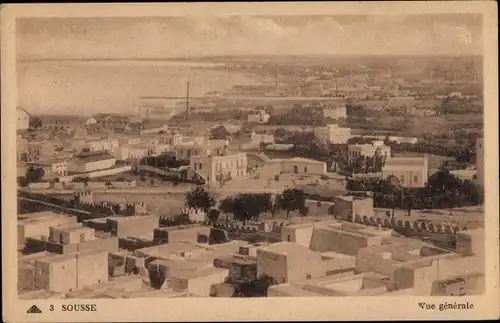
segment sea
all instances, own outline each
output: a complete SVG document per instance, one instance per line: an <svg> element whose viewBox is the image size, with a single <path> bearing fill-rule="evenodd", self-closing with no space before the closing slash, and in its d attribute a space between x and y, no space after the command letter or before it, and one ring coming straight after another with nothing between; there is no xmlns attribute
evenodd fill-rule
<svg viewBox="0 0 500 323"><path fill-rule="evenodd" d="M89 115L100 112L113 113L136 113L138 109L143 103L140 97L157 96L171 96L184 97L186 93L186 82L190 82L189 91L191 96L202 96L211 91L218 91L229 90L235 85L252 85L261 84L258 77L248 75L244 73L225 70L223 64L218 63L152 60L33 60L17 62L17 101L19 106L34 114L68 114Z"/></svg>

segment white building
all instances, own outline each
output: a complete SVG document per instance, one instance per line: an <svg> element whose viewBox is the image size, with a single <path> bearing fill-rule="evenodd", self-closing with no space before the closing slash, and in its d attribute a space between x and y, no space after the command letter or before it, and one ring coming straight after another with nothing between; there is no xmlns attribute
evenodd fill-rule
<svg viewBox="0 0 500 323"><path fill-rule="evenodd" d="M18 107L16 109L16 129L19 130L25 130L29 128L29 115L25 109Z"/></svg>
<svg viewBox="0 0 500 323"><path fill-rule="evenodd" d="M216 155L214 156L222 155L226 149L229 143L227 140L206 140L201 142L196 142L196 141L184 143L177 144L174 148L175 155L178 160L190 160L194 156L207 156Z"/></svg>
<svg viewBox="0 0 500 323"><path fill-rule="evenodd" d="M386 157L386 160L390 159L391 155L391 147L385 145L383 141L375 141L370 144L357 144L348 146L348 163L352 163L357 160L360 156L371 157L378 156L382 157Z"/></svg>
<svg viewBox="0 0 500 323"><path fill-rule="evenodd" d="M85 152L77 154L74 157L67 161L67 169L68 173L83 173L101 170L105 169L109 169L115 165L116 161L115 157L107 152Z"/></svg>
<svg viewBox="0 0 500 323"><path fill-rule="evenodd" d="M119 140L117 139L104 139L102 140L95 140L87 141L82 147L82 151L87 152L109 151L112 152L119 147Z"/></svg>
<svg viewBox="0 0 500 323"><path fill-rule="evenodd" d="M325 127L314 127L314 135L317 140L322 143L345 144L351 136L351 128L346 128L340 127L335 124L330 124Z"/></svg>
<svg viewBox="0 0 500 323"><path fill-rule="evenodd" d="M287 159L283 159L281 163L281 172L286 173L290 173L306 175L324 175L327 171L327 163L311 159L297 157L295 158Z"/></svg>
<svg viewBox="0 0 500 323"><path fill-rule="evenodd" d="M190 168L200 174L207 181L214 182L218 182L222 179L224 181L237 178L246 178L248 161L246 153L235 153L237 154L205 155L190 156Z"/></svg>
<svg viewBox="0 0 500 323"><path fill-rule="evenodd" d="M424 187L428 180L428 156L422 157L394 157L387 161L386 162L382 169L383 178L387 178L392 177L396 178L403 187Z"/></svg>
<svg viewBox="0 0 500 323"><path fill-rule="evenodd" d="M480 138L476 139L476 169L477 167L476 181L479 185L484 186L484 138Z"/></svg>
<svg viewBox="0 0 500 323"><path fill-rule="evenodd" d="M67 164L67 160L70 158L50 158L48 159L44 159L34 163L29 163L32 165L44 169L45 175L43 176L48 177L51 175L62 176L66 176L68 173Z"/></svg>
<svg viewBox="0 0 500 323"><path fill-rule="evenodd" d="M114 155L117 160L135 160L150 156L155 154L155 147L151 145L147 145L135 144L134 145L124 144L114 150Z"/></svg>

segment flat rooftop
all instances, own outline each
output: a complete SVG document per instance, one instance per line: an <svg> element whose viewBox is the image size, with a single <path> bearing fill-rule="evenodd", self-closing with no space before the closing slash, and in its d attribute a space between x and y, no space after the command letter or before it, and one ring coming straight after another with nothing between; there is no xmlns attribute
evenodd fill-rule
<svg viewBox="0 0 500 323"><path fill-rule="evenodd" d="M181 242L177 242L175 243L171 243L158 245L150 247L139 249L134 252L135 255L142 256L158 257L159 258L166 256L179 254L185 252L199 251L201 252L207 250L199 246L187 243Z"/></svg>
<svg viewBox="0 0 500 323"><path fill-rule="evenodd" d="M307 290L300 286L294 284L288 283L286 284L282 284L276 285L269 287L268 292L277 291L279 293L285 294L282 296L295 297L324 297L329 296L322 293L314 291Z"/></svg>
<svg viewBox="0 0 500 323"><path fill-rule="evenodd" d="M43 212L38 212L19 215L18 216L18 222L21 223L37 222L50 221L51 219L65 217L71 217L70 215L63 213L59 213L51 211L45 211Z"/></svg>
<svg viewBox="0 0 500 323"><path fill-rule="evenodd" d="M303 255L306 253L313 253L309 249L302 245L297 243L284 241L285 242L279 242L267 245L267 246L259 248L261 250L273 252L282 254L287 255L294 255L298 256Z"/></svg>
<svg viewBox="0 0 500 323"><path fill-rule="evenodd" d="M214 267L209 267L201 270L193 271L184 271L173 276L171 277L173 278L190 280L188 279L194 279L207 276L218 273L227 272L227 269L218 268Z"/></svg>

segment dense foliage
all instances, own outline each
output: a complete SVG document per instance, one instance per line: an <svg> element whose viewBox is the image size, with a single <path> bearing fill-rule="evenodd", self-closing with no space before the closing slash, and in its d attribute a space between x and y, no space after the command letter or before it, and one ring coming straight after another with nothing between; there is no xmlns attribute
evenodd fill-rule
<svg viewBox="0 0 500 323"><path fill-rule="evenodd" d="M465 206L478 205L484 203L484 191L477 185L469 180L463 180L455 176L445 169L441 170L429 177L428 181L425 187L419 188L404 188L400 186L396 179L390 178L386 180L382 179L360 179L347 181L347 189L351 191L368 191L373 192L374 206L381 208L389 208L393 210L397 208L407 210L409 216L413 209L431 210L434 209L449 209L451 214L453 208Z"/></svg>

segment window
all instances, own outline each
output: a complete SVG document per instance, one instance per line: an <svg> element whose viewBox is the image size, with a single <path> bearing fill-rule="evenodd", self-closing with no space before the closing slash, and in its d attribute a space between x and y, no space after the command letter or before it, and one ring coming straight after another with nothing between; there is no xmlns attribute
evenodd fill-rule
<svg viewBox="0 0 500 323"><path fill-rule="evenodd" d="M307 173L307 166L305 166L304 169L304 173Z"/></svg>
<svg viewBox="0 0 500 323"><path fill-rule="evenodd" d="M202 163L199 163L199 170L202 170Z"/></svg>
<svg viewBox="0 0 500 323"><path fill-rule="evenodd" d="M197 165L198 164L194 163L194 168L195 172L197 169Z"/></svg>
<svg viewBox="0 0 500 323"><path fill-rule="evenodd" d="M413 179L414 183L418 183L418 177L416 174Z"/></svg>
<svg viewBox="0 0 500 323"><path fill-rule="evenodd" d="M287 235L287 241L290 242L291 242L291 235Z"/></svg>
<svg viewBox="0 0 500 323"><path fill-rule="evenodd" d="M312 278L310 274L306 275L306 280L310 280Z"/></svg>

